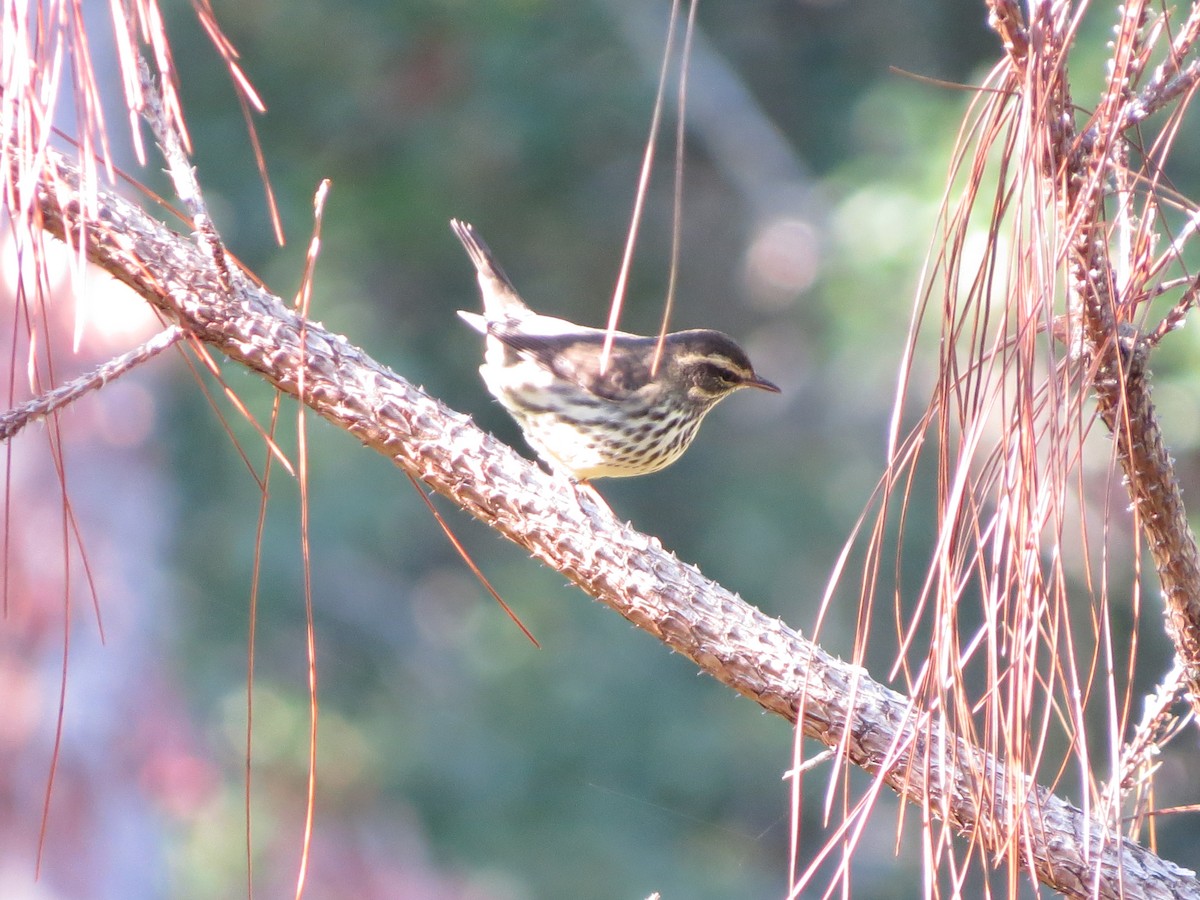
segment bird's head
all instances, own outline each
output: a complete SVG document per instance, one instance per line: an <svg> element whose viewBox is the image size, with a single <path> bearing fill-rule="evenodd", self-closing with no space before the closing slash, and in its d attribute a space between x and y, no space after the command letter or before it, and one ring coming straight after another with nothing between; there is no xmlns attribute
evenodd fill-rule
<svg viewBox="0 0 1200 900"><path fill-rule="evenodd" d="M728 394L743 387L753 387L776 393L781 389L771 382L757 376L745 351L729 337L720 332L709 330L693 330L674 333L664 351L663 362L668 368L666 379L686 391L687 398L694 403L710 406Z"/></svg>

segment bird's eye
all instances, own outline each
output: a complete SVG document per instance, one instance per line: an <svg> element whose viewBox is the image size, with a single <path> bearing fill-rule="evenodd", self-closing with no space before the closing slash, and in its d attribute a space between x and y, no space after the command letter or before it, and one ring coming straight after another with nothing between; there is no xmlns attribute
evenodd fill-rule
<svg viewBox="0 0 1200 900"><path fill-rule="evenodd" d="M730 370L716 364L709 362L703 362L700 367L700 373L704 379L729 384L736 382L737 378Z"/></svg>

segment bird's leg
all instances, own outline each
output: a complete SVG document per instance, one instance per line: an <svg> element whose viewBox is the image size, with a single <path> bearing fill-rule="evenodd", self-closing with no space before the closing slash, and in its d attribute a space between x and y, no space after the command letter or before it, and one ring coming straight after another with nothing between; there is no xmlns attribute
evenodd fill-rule
<svg viewBox="0 0 1200 900"><path fill-rule="evenodd" d="M589 502L597 511L612 514L611 508L590 482L585 479L577 479L572 476L566 475L574 488L581 506L586 506Z"/></svg>

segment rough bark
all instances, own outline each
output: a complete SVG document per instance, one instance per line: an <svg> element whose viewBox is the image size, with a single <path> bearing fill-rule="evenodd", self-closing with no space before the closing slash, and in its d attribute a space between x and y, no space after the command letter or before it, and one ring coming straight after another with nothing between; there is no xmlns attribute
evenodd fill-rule
<svg viewBox="0 0 1200 900"><path fill-rule="evenodd" d="M378 363L343 338L297 316L283 302L237 272L232 279L217 271L208 254L119 197L101 194L98 215L87 222L87 256L140 294L169 320L253 371L474 515L726 685L802 727L804 734L840 751L851 763L879 775L910 802L923 805L998 856L1013 854L1044 883L1072 896L1180 898L1200 896L1200 884L1193 875L1117 834L1032 782L1019 783L1001 762L947 731L939 714L917 708L911 700L873 681L865 671L837 660L781 622L767 616L664 550L657 540L621 523L586 491L542 471L453 411ZM47 231L79 242L81 230L77 170L56 156L36 186L35 203Z"/></svg>

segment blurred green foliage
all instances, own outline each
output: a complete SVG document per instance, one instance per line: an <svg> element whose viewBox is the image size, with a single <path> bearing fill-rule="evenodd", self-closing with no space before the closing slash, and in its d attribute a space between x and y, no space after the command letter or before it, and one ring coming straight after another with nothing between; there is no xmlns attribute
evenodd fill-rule
<svg viewBox="0 0 1200 900"><path fill-rule="evenodd" d="M720 687L475 523L441 505L474 558L544 646L535 651L474 581L401 474L344 435L311 420L312 547L321 708L315 868L326 840L359 824L387 860L400 823L427 842L430 865L462 877L489 898L777 897L785 894L791 730ZM228 79L197 25L181 9L171 27L201 181L230 247L284 297L298 286L317 182L332 179L312 315L524 451L519 435L479 382L480 342L453 314L479 304L471 267L446 225L453 215L475 222L533 307L593 324L603 321L620 260L657 74L625 41L618 23L622 2L255 0L216 11L270 112L256 121L290 243L274 247L253 160ZM745 257L766 212L738 189L703 134L690 134L678 326L716 326L745 341L763 374L785 386L783 397L738 395L715 412L682 462L656 476L598 485L616 512L770 614L808 630L837 552L874 487L917 276L931 234L952 141L970 94L911 80L889 67L953 81L976 82L998 53L981 4L922 0L840 2L703 3L699 26L798 162L805 189L773 211L811 222L818 262L812 282L763 300L746 287ZM178 543L190 611L179 645L200 717L225 739L229 802L181 840L175 874L187 897L228 897L242 888L241 761L244 746L247 603L258 500L253 484L208 407L181 375L171 434L187 512ZM302 818L307 740L305 629L296 486L277 471L265 540L257 638L254 802L257 852L285 860L258 868L264 882L292 877ZM651 331L660 313L670 248L670 146L664 143L628 302L626 328ZM862 855L855 897L917 894L898 887L889 816L876 852ZM822 642L848 654L855 614L849 601L823 624ZM272 398L253 379L232 371L233 386L265 418ZM819 835L822 796L811 796L803 834ZM291 450L295 406L285 402L282 443ZM235 422L246 447L260 443Z"/></svg>

